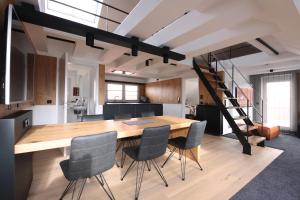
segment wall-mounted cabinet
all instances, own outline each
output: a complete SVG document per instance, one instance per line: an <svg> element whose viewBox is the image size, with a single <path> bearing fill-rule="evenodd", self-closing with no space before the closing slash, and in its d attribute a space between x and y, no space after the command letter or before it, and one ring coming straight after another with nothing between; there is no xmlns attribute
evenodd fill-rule
<svg viewBox="0 0 300 200"><path fill-rule="evenodd" d="M145 95L149 98L151 103L160 103L177 104L181 102L182 90L182 81L180 78L176 79L175 79L160 81L145 84Z"/></svg>
<svg viewBox="0 0 300 200"><path fill-rule="evenodd" d="M56 103L56 86L57 66L57 58L53 57L38 55L34 55L34 104L37 105L55 105Z"/></svg>

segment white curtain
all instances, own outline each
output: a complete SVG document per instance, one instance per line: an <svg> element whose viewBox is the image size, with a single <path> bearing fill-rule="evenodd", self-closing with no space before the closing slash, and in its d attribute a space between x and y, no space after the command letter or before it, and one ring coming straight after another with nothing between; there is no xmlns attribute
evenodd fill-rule
<svg viewBox="0 0 300 200"><path fill-rule="evenodd" d="M264 123L271 123L275 125L281 125L281 130L296 131L297 129L297 123L296 86L296 73L282 73L280 74L272 74L262 77L261 82L262 80L262 94L264 102L264 106L263 110L264 114Z"/></svg>

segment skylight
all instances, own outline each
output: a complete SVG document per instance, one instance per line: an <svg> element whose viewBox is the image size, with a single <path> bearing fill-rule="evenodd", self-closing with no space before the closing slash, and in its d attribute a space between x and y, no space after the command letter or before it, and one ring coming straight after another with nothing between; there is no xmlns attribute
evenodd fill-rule
<svg viewBox="0 0 300 200"><path fill-rule="evenodd" d="M63 18L80 23L86 25L94 27L98 27L99 17L95 16L96 15L100 15L102 4L99 3L93 0L45 0L45 12L48 14L54 15ZM83 10L84 11L77 10L76 8ZM83 12L86 11L90 13ZM102 3L102 0L98 0L101 1Z"/></svg>
<svg viewBox="0 0 300 200"><path fill-rule="evenodd" d="M113 70L112 73L121 74L129 75L133 75L135 73L125 71L117 70Z"/></svg>

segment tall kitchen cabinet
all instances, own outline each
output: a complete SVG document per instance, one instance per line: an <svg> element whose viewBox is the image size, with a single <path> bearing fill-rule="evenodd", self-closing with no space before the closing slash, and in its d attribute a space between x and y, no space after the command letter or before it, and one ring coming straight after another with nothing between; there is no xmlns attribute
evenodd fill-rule
<svg viewBox="0 0 300 200"><path fill-rule="evenodd" d="M42 55L33 55L34 59L33 68L33 72L34 96L33 101L35 105L55 105L56 103L56 96L57 74L57 58L55 57L46 56Z"/></svg>

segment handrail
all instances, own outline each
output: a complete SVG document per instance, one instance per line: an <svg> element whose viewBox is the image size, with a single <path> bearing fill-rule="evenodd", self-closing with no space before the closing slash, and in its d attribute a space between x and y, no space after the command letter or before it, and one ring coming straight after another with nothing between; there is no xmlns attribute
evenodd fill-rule
<svg viewBox="0 0 300 200"><path fill-rule="evenodd" d="M242 73L235 65L229 57L228 59L225 59L229 61L234 68L235 70L236 68L236 70L248 84L253 88L253 85L251 83ZM219 61L220 61L216 55L212 53L213 57ZM222 55L226 56L224 52L221 52Z"/></svg>
<svg viewBox="0 0 300 200"><path fill-rule="evenodd" d="M247 100L247 101L251 102L243 91L232 77L228 71L226 69L222 63L215 57L214 57L219 64L220 64L224 71L225 72L227 73L230 78L231 78L233 82L242 94ZM260 114L260 113L257 109L253 104L250 104L250 106L254 108L254 109L261 118L263 118L262 114ZM204 55L201 55L202 59L202 60L208 64L209 64L203 56Z"/></svg>
<svg viewBox="0 0 300 200"><path fill-rule="evenodd" d="M239 90L239 92L240 90L242 94L247 100L248 102L249 100L250 105L250 107L253 107L254 109L261 118L263 118L263 117L262 115L254 105L250 103L251 102L248 98L247 96L243 91L232 77L229 72L228 72L223 64L217 60L217 61L221 66L224 70L229 76L232 80L233 82Z"/></svg>

